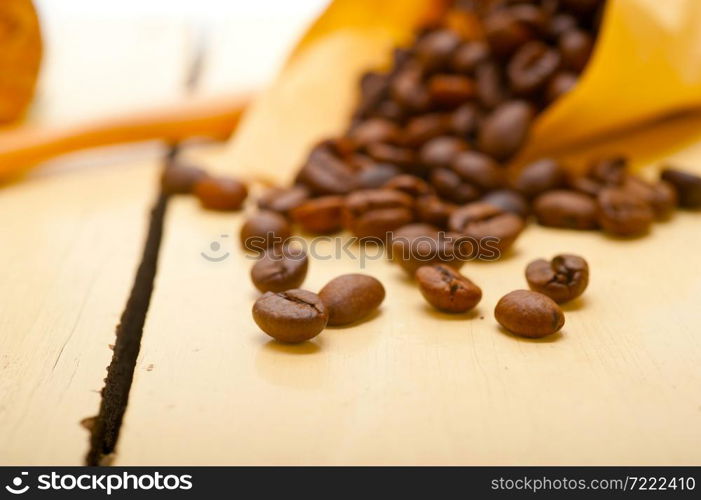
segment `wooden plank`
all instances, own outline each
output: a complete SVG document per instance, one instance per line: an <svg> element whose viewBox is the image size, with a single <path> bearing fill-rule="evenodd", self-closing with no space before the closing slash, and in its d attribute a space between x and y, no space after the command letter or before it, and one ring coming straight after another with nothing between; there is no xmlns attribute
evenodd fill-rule
<svg viewBox="0 0 701 500"><path fill-rule="evenodd" d="M88 434L80 425L81 420L96 414L105 371L112 353L108 345L114 342L115 328L128 293L140 254L148 210L154 196L156 162L130 162L126 164L43 176L0 190L0 242L0 380L0 464L81 464L88 447Z"/></svg>
<svg viewBox="0 0 701 500"><path fill-rule="evenodd" d="M657 225L650 236L634 241L617 241L600 234L553 230L530 226L512 254L498 263L468 263L463 271L484 289L484 299L476 312L465 317L443 315L429 310L413 284L385 260L367 262L363 271L378 277L386 286L388 296L380 315L355 327L328 329L314 341L298 347L280 346L259 331L249 315L256 294L248 278L249 265L235 240L242 217L202 212L193 200L178 200L170 213L161 266L117 457L117 464L645 464L701 463L701 371L701 340L699 336L701 280L699 214L680 213L669 223ZM531 259L568 250L588 257L593 279L584 299L566 307L567 323L561 335L542 341L526 341L502 333L491 315L496 302L504 293L525 286L523 269ZM312 261L305 287L315 291L336 274L360 271L360 262L348 258ZM218 264L205 261L200 255L214 239L232 256ZM674 160L701 171L701 144L676 155Z"/></svg>

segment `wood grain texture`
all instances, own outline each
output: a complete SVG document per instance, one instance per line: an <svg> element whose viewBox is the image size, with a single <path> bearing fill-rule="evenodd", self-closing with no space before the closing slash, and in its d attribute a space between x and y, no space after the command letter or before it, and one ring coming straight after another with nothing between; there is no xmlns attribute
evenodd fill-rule
<svg viewBox="0 0 701 500"><path fill-rule="evenodd" d="M0 464L81 464L87 449L88 434L80 425L81 420L96 414L105 371L112 353L108 345L114 342L115 327L129 290L141 247L147 213L154 194L156 163L131 163L42 177L0 190L0 211L3 215L0 225L0 346Z"/></svg>
<svg viewBox="0 0 701 500"><path fill-rule="evenodd" d="M388 294L380 315L353 327L328 329L312 342L296 347L279 345L260 332L249 315L256 293L247 276L251 263L239 250L236 236L242 217L203 213L192 200L178 200L169 216L161 266L116 463L122 464L701 464L701 351L699 297L701 293L699 213L680 213L669 223L657 225L650 236L632 241L617 241L600 234L529 227L512 253L499 263L468 263L462 270L485 290L478 310L464 317L435 313L424 302L415 286L394 266L383 260L368 261L362 270L358 259L312 259L305 288L317 290L338 273L363 271L380 278ZM520 340L500 330L493 318L493 308L502 294L525 286L524 269L529 260L567 251L587 256L592 270L591 286L582 299L565 308L567 322L561 335L541 341ZM232 255L220 264L208 262L199 256L214 238L224 243L221 251ZM700 171L701 146L676 154L674 161Z"/></svg>

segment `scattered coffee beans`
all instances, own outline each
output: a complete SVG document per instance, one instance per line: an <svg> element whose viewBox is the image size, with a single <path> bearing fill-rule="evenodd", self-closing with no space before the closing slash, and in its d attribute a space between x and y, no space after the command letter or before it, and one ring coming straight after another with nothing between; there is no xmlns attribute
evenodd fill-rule
<svg viewBox="0 0 701 500"><path fill-rule="evenodd" d="M263 255L253 266L251 270L251 279L256 288L262 292L282 292L287 290L299 288L303 283L307 273L308 265L308 259L306 253L301 249L288 245L268 249Z"/></svg>
<svg viewBox="0 0 701 500"><path fill-rule="evenodd" d="M575 229L581 230L594 229L598 227L597 206L596 200L590 196L576 191L562 190L553 190L545 193L534 200L533 210L539 224L551 227Z"/></svg>
<svg viewBox="0 0 701 500"><path fill-rule="evenodd" d="M450 230L464 235L480 243L480 255L486 255L489 249L499 254L492 257L499 257L511 247L526 225L523 219L492 204L481 202L476 202L464 206L454 211L450 217L449 222ZM488 244L488 248L484 247Z"/></svg>
<svg viewBox="0 0 701 500"><path fill-rule="evenodd" d="M243 225L240 232L240 241L243 248L247 250L260 253L268 248L275 246L280 245L291 236L291 229L289 224L285 217L275 212L269 211L259 211L248 218Z"/></svg>
<svg viewBox="0 0 701 500"><path fill-rule="evenodd" d="M293 221L299 225L303 231L312 234L328 234L336 232L341 229L341 217L345 199L341 196L329 195L308 200L291 211Z"/></svg>
<svg viewBox="0 0 701 500"><path fill-rule="evenodd" d="M643 199L633 193L622 188L612 187L602 189L598 196L598 220L604 230L614 235L626 237L640 236L648 231L654 219L654 214L650 205Z"/></svg>
<svg viewBox="0 0 701 500"><path fill-rule="evenodd" d="M386 189L368 190L355 191L346 197L343 212L344 226L359 238L370 238L380 241L385 241L388 232L393 231L413 221L414 216L413 207L414 203L412 198L403 192Z"/></svg>
<svg viewBox="0 0 701 500"><path fill-rule="evenodd" d="M461 313L473 309L480 301L482 297L482 290L466 277L450 267L443 264L438 264L427 266L423 266L418 269L415 276L423 297L435 308L445 312L454 313Z"/></svg>
<svg viewBox="0 0 701 500"><path fill-rule="evenodd" d="M400 265L407 274L413 277L417 269L422 266L441 263L457 269L461 268L465 261L476 256L479 249L477 244L470 240L464 241L462 235L448 232L441 232L437 227L422 223L407 225L394 232L390 245L390 255L392 260Z"/></svg>
<svg viewBox="0 0 701 500"><path fill-rule="evenodd" d="M328 324L336 326L349 324L362 320L378 308L385 298L385 290L382 284L376 279L370 276L361 274L347 274L336 277L323 287L319 293L320 298L328 310L329 317Z"/></svg>
<svg viewBox="0 0 701 500"><path fill-rule="evenodd" d="M192 194L195 184L207 176L205 171L197 167L176 162L171 162L163 171L161 179L161 186L163 191L168 194Z"/></svg>
<svg viewBox="0 0 701 500"><path fill-rule="evenodd" d="M701 208L701 176L696 175L673 168L665 168L661 175L662 180L666 181L672 185L676 190L678 194L678 202L680 206L684 208L695 209Z"/></svg>
<svg viewBox="0 0 701 500"><path fill-rule="evenodd" d="M277 293L267 292L256 301L252 310L254 321L268 335L279 341L289 343L300 343L315 337L326 327L329 317L327 309L317 294L302 289L293 289Z"/></svg>
<svg viewBox="0 0 701 500"><path fill-rule="evenodd" d="M284 215L288 215L294 209L302 204L309 198L310 194L309 190L305 186L298 185L288 188L272 188L267 190L258 200L258 209L276 212Z"/></svg>
<svg viewBox="0 0 701 500"><path fill-rule="evenodd" d="M540 259L531 262L526 269L526 278L531 290L542 293L558 303L564 303L579 297L587 288L589 280L589 268L587 263L582 257L566 254L555 256L551 261Z"/></svg>
<svg viewBox="0 0 701 500"><path fill-rule="evenodd" d="M495 317L501 326L513 334L531 338L540 338L556 333L564 326L565 320L564 315L558 304L547 296L537 292L525 290L516 290L502 297L497 304L495 310Z"/></svg>
<svg viewBox="0 0 701 500"><path fill-rule="evenodd" d="M246 186L241 182L232 178L206 176L196 182L194 189L195 194L204 208L221 211L236 211L241 209L248 193Z"/></svg>

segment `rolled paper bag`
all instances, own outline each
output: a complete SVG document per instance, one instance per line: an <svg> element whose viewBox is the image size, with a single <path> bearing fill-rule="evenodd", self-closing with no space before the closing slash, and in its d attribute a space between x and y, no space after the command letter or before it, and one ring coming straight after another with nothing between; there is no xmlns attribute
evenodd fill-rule
<svg viewBox="0 0 701 500"><path fill-rule="evenodd" d="M20 118L31 101L34 93L42 55L42 42L39 22L31 0L0 0L0 124L11 122Z"/></svg>
<svg viewBox="0 0 701 500"><path fill-rule="evenodd" d="M423 0L335 0L313 25L295 49L280 75L252 107L233 138L226 162L264 180L278 184L290 182L313 143L327 136L343 133L349 125L352 112L358 101L358 80L364 71L388 67L392 57L392 46L409 41L417 28L444 12L449 2ZM674 112L701 106L701 9L699 0L608 0L594 52L576 86L538 116L526 144L514 161L518 163L542 154L555 154L594 139L646 123ZM457 27L469 33L480 32L479 22Z"/></svg>

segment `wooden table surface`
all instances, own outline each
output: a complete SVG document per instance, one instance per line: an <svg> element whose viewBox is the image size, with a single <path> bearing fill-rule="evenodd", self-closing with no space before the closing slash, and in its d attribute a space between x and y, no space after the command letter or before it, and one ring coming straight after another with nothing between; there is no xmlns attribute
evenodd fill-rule
<svg viewBox="0 0 701 500"><path fill-rule="evenodd" d="M618 241L599 234L529 227L510 254L498 263L468 263L463 271L484 289L484 298L476 311L465 316L449 316L429 310L415 287L398 268L381 259L313 259L305 287L316 291L331 277L344 272L364 272L377 276L387 288L387 298L378 315L354 327L328 329L315 340L300 346L277 345L257 329L249 313L256 294L247 277L251 263L238 248L237 235L243 216L203 212L192 199L178 198L170 205L157 280L115 462L119 465L178 464L701 464L701 314L700 213L681 213L640 240ZM53 170L0 190L0 431L0 464L82 464L88 445L88 435L79 422L96 413L115 328L125 302L141 249L148 209L155 196L158 159L117 158L98 167ZM565 308L567 322L561 334L537 342L516 338L500 330L493 318L493 306L503 294L524 286L523 269L531 259L572 251L587 257L593 273L586 296ZM193 154L202 162L246 175L251 163L272 139L255 134L255 127L243 131L243 145L211 147ZM675 151L672 160L701 174L701 142ZM201 256L215 240L231 255L218 264ZM326 242L317 250L326 256L332 250ZM654 170L658 162L641 165Z"/></svg>

